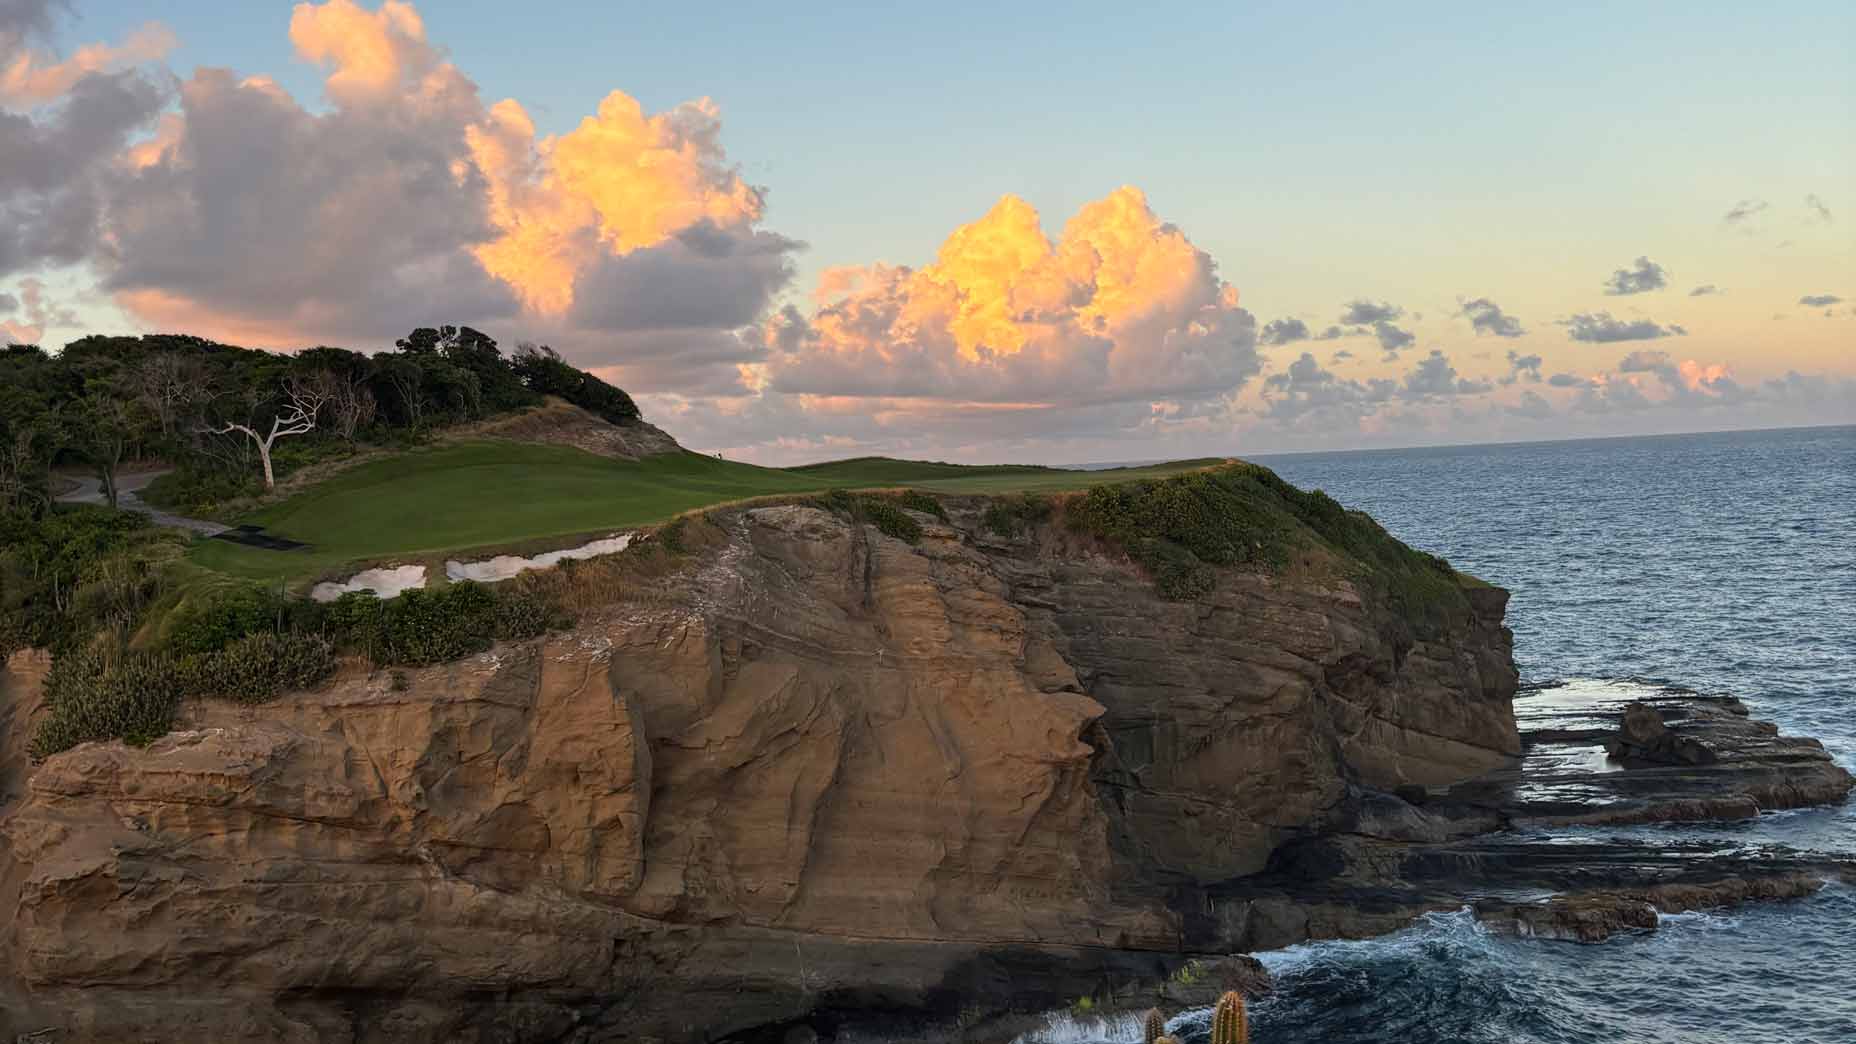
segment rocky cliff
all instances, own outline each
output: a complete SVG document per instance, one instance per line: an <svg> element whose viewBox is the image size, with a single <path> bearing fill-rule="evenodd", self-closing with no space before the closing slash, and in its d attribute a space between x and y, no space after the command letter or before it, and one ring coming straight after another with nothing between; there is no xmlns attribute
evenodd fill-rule
<svg viewBox="0 0 1856 1044"><path fill-rule="evenodd" d="M17 654L0 681L6 740L0 783L0 902L16 912L0 941L0 1032L66 1040L532 1041L773 1039L800 1020L825 1030L856 1013L979 1015L1067 1002L1109 981L1160 981L1186 957L1234 949L1242 932L1210 916L1213 891L1264 870L1292 842L1351 827L1366 796L1435 789L1512 765L1521 748L1510 703L1516 685L1501 591L1472 585L1446 624L1417 628L1343 571L1300 560L1278 571L1222 570L1209 593L1169 602L1122 553L1053 524L1007 539L981 525L984 502L951 500L914 545L810 505L757 506L712 513L710 545L677 573L579 621L574 630L429 669L372 672L351 664L329 685L254 709L193 700L176 732L144 749L93 743L29 766L17 741L36 704L43 658Z"/></svg>

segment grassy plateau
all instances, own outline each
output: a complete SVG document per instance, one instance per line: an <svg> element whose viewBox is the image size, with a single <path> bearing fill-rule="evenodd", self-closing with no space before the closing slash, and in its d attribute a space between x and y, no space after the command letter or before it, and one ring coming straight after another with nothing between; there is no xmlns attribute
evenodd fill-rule
<svg viewBox="0 0 1856 1044"><path fill-rule="evenodd" d="M743 499L844 489L906 486L941 493L1055 492L1083 490L1101 484L1163 477L1205 467L1216 460L1190 460L1152 466L1091 471L1025 466L967 466L867 457L789 469L767 468L688 452L664 454L635 461L612 459L565 446L487 440L454 442L376 460L340 473L287 499L237 520L312 546L289 552L261 550L218 540L198 541L189 556L198 566L232 576L287 583L313 579L347 565L455 552L512 549L663 522L683 512Z"/></svg>

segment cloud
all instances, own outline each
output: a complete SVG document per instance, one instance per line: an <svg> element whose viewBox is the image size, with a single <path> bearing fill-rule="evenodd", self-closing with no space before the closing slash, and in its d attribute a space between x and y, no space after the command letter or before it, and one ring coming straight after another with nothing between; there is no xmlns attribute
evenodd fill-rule
<svg viewBox="0 0 1856 1044"><path fill-rule="evenodd" d="M1381 348L1387 352L1389 357L1401 349L1415 342L1416 336L1386 320L1377 320L1371 326Z"/></svg>
<svg viewBox="0 0 1856 1044"><path fill-rule="evenodd" d="M45 293L44 284L38 278L28 277L19 281L19 294L0 293L0 314L19 314L22 318L0 320L0 329L11 343L34 345L41 343L48 329L77 326L77 318L73 311L56 303Z"/></svg>
<svg viewBox="0 0 1856 1044"><path fill-rule="evenodd" d="M132 32L121 45L93 44L79 48L70 59L60 62L24 45L25 32L8 28L48 18L47 4L21 4L16 0L8 0L7 7L35 7L28 20L0 16L0 106L19 108L47 104L65 96L83 79L95 73L117 72L160 59L173 49L177 40L167 27L152 22Z"/></svg>
<svg viewBox="0 0 1856 1044"><path fill-rule="evenodd" d="M1037 211L1021 198L1007 195L987 215L952 232L932 263L919 269L881 265L826 271L810 315L790 308L765 325L767 386L780 393L858 398L918 398L1044 406L1123 402L1192 402L1218 399L1260 372L1255 318L1237 306L1237 291L1217 276L1213 261L1177 228L1159 220L1138 188L1124 187L1082 208L1054 241L1044 235Z"/></svg>
<svg viewBox="0 0 1856 1044"><path fill-rule="evenodd" d="M1722 221L1731 226L1744 225L1761 214L1769 208L1769 204L1765 200L1746 199L1738 202L1723 215Z"/></svg>
<svg viewBox="0 0 1856 1044"><path fill-rule="evenodd" d="M139 69L84 72L64 82L59 96L42 98L27 111L10 111L0 104L0 222L0 275L50 265L73 264L87 257L96 247L96 220L102 206L101 174L112 158L136 133L150 124L169 98L162 83ZM7 46L20 47L29 31L38 32L47 17L42 5L20 4L18 0L0 0L0 61L13 70L34 53L8 58Z"/></svg>
<svg viewBox="0 0 1856 1044"><path fill-rule="evenodd" d="M1511 385L1523 380L1533 384L1542 381L1541 368L1543 361L1539 354L1522 355L1511 349L1507 354L1510 370L1509 374L1500 380L1503 385Z"/></svg>
<svg viewBox="0 0 1856 1044"><path fill-rule="evenodd" d="M1400 397L1409 400L1420 400L1487 393L1493 389L1493 383L1485 380L1471 380L1460 376L1445 354L1439 350L1434 350L1407 373L1399 392Z"/></svg>
<svg viewBox="0 0 1856 1044"><path fill-rule="evenodd" d="M1587 378L1568 373L1556 373L1548 378L1547 382L1550 386L1558 388L1573 388L1586 386L1590 382Z"/></svg>
<svg viewBox="0 0 1856 1044"><path fill-rule="evenodd" d="M1345 306L1339 321L1342 325L1353 326L1367 326L1400 318L1404 311L1401 307L1383 302L1375 302L1365 299L1356 299Z"/></svg>
<svg viewBox="0 0 1856 1044"><path fill-rule="evenodd" d="M1689 297L1716 296L1726 292L1713 284L1702 284L1692 289L1688 294Z"/></svg>
<svg viewBox="0 0 1856 1044"><path fill-rule="evenodd" d="M1614 372L1604 373L1574 385L1581 390L1574 406L1584 412L1596 413L1674 406L1712 406L1750 401L1758 395L1738 382L1724 363L1705 364L1692 359L1679 362L1666 351L1637 350L1620 359Z"/></svg>
<svg viewBox="0 0 1856 1044"><path fill-rule="evenodd" d="M1827 224L1833 223L1833 215L1821 198L1814 194L1807 194L1804 201L1807 212L1807 221L1812 223Z"/></svg>
<svg viewBox="0 0 1856 1044"><path fill-rule="evenodd" d="M1396 381L1377 379L1365 382L1341 378L1321 367L1311 354L1304 353L1283 371L1269 375L1262 383L1262 394L1267 416L1291 422L1308 415L1346 415L1350 420L1392 399L1397 389Z"/></svg>
<svg viewBox="0 0 1856 1044"><path fill-rule="evenodd" d="M618 90L568 133L544 137L514 99L486 105L476 85L433 44L415 7L397 0L369 9L348 0L297 4L288 29L298 56L324 69L324 105L307 107L269 78L204 67L182 82L113 68L133 48L89 52L65 98L35 117L0 115L0 271L87 261L117 305L143 323L275 348L317 343L383 344L414 326L449 321L549 340L576 361L610 365L668 388L742 391L739 368L763 355L755 330L790 277L798 242L760 227L764 192L744 181L721 147L719 111L705 98L653 114Z"/></svg>
<svg viewBox="0 0 1856 1044"><path fill-rule="evenodd" d="M1607 312L1575 315L1559 323L1568 327L1570 339L1590 343L1608 343L1686 335L1686 329L1676 324L1660 324L1649 319L1623 320L1614 318Z"/></svg>
<svg viewBox="0 0 1856 1044"><path fill-rule="evenodd" d="M1275 347L1309 339L1313 336L1305 321L1294 318L1272 320L1263 327L1259 340L1262 345Z"/></svg>
<svg viewBox="0 0 1856 1044"><path fill-rule="evenodd" d="M1821 294L1807 295L1800 298L1798 303L1803 306L1814 307L1829 307L1840 303L1844 300L1837 294Z"/></svg>
<svg viewBox="0 0 1856 1044"><path fill-rule="evenodd" d="M1535 391L1529 390L1524 392L1519 403L1505 407L1508 413L1532 419L1543 419L1554 415L1554 409L1550 402Z"/></svg>
<svg viewBox="0 0 1856 1044"><path fill-rule="evenodd" d="M1499 305L1486 297L1461 302L1459 315L1469 319L1476 334L1481 335L1487 334L1506 338L1521 337L1525 332L1519 320L1506 314Z"/></svg>
<svg viewBox="0 0 1856 1044"><path fill-rule="evenodd" d="M1662 266L1652 261L1646 256L1639 256L1630 268L1618 269L1603 284L1605 294L1609 296L1621 296L1660 290L1667 286L1667 270Z"/></svg>

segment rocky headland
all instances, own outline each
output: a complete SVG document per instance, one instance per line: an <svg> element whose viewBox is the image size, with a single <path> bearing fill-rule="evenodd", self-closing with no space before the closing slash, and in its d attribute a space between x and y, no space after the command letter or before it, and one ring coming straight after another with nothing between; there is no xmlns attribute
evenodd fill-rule
<svg viewBox="0 0 1856 1044"><path fill-rule="evenodd" d="M1002 534L984 498L946 498L913 544L809 503L711 511L683 566L552 635L435 667L379 672L353 662L326 685L255 708L191 700L176 731L144 748L94 742L31 764L25 751L47 658L20 652L0 676L0 902L14 912L0 940L0 1033L49 1041L775 1041L864 1025L920 1025L953 1039L1006 1040L1017 1017L1089 997L1106 1006L1201 1003L1227 982L1264 988L1242 951L1395 930L1426 911L1464 907L1516 933L1582 941L1655 926L1656 913L1803 894L1849 868L1820 856L1551 837L1549 828L1731 818L1844 799L1852 780L1812 741L1781 737L1731 702L1674 692L1647 704L1551 689L1518 695L1503 591L1461 578L1443 610L1417 620L1383 590L1316 554L1263 569L1221 568L1207 590L1170 599L1118 548L1050 521Z"/></svg>

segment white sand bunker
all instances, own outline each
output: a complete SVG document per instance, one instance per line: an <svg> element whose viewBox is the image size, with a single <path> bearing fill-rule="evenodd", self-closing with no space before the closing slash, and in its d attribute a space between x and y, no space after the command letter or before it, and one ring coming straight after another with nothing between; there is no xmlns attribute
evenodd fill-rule
<svg viewBox="0 0 1856 1044"><path fill-rule="evenodd" d="M424 588L427 568L420 564L364 570L344 582L321 582L311 589L311 599L320 602L331 602L350 592L371 591L381 598L393 598L407 590Z"/></svg>
<svg viewBox="0 0 1856 1044"><path fill-rule="evenodd" d="M589 558L616 553L625 549L633 539L633 534L625 533L597 540L578 547L548 552L529 558L511 555L500 555L485 560L469 563L453 560L446 561L446 576L453 581L469 580L490 583L509 579L527 570L552 568L564 560Z"/></svg>

